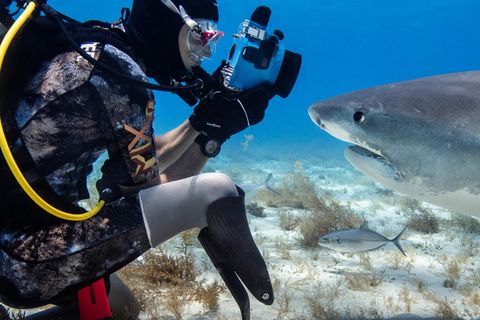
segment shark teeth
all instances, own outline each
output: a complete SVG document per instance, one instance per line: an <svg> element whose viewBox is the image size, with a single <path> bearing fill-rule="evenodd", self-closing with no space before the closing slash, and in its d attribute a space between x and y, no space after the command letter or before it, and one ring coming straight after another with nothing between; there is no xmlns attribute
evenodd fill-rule
<svg viewBox="0 0 480 320"><path fill-rule="evenodd" d="M364 148L357 145L353 145L355 146L351 146L348 148L356 153L367 157L374 158L381 161L385 162L386 164L390 164L390 162L384 157L367 149Z"/></svg>

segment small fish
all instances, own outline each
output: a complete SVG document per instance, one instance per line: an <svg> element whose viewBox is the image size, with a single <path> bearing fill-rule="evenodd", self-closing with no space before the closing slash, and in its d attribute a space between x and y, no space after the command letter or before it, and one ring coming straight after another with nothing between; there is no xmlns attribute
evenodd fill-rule
<svg viewBox="0 0 480 320"><path fill-rule="evenodd" d="M262 189L265 188L276 194L280 194L271 187L270 182L273 177L274 176L270 173L263 184L262 185L251 183L242 183L237 185L245 192L245 202L250 202L255 195Z"/></svg>
<svg viewBox="0 0 480 320"><path fill-rule="evenodd" d="M243 147L243 151L247 151L249 146L251 142L252 141L254 140L254 136L250 134L251 135L244 135L245 141L241 143L242 147Z"/></svg>
<svg viewBox="0 0 480 320"><path fill-rule="evenodd" d="M321 237L319 243L321 246L341 252L355 253L375 250L384 246L391 241L402 253L405 257L406 255L399 242L401 237L406 230L407 226L393 239L389 239L382 235L374 231L369 229L365 222L359 229L355 229L343 230L331 232Z"/></svg>

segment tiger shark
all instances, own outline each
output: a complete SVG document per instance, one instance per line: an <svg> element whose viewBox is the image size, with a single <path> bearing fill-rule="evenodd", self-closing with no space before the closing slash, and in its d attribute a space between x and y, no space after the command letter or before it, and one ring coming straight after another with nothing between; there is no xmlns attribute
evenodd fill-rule
<svg viewBox="0 0 480 320"><path fill-rule="evenodd" d="M342 95L316 103L309 108L310 119L322 129L334 137L351 144L344 152L346 159L359 171L390 189L402 194L443 207L452 211L480 216L480 71L472 71L441 75L379 86Z"/></svg>

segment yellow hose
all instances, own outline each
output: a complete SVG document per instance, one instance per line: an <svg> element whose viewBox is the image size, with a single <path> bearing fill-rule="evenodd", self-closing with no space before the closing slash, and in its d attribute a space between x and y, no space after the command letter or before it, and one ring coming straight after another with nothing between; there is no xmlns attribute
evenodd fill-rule
<svg viewBox="0 0 480 320"><path fill-rule="evenodd" d="M82 221L90 218L97 214L103 207L106 201L101 200L96 207L89 211L81 214L68 213L60 210L54 207L41 198L29 184L23 175L15 161L8 145L0 115L0 146L4 157L11 171L22 188L35 203L44 210L53 215L61 219L72 221ZM0 45L0 73L2 68L4 59L8 49L14 37L30 17L36 8L36 4L32 1L28 5L24 11L14 23L8 31Z"/></svg>

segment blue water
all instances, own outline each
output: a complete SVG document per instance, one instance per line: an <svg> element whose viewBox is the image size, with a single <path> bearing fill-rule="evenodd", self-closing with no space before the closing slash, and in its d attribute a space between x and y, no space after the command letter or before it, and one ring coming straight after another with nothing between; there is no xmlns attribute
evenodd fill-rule
<svg viewBox="0 0 480 320"><path fill-rule="evenodd" d="M241 171L262 180L271 172L279 185L283 173L273 172L268 166L276 160L288 159L285 171L301 167L304 159L316 161L323 166L305 166L305 173L317 180L322 176L322 187L331 188L337 198L347 201L369 199L380 189L374 189L360 174L343 168L352 169L346 162L338 162L343 156L344 143L332 138L314 125L307 115L307 108L316 101L351 91L387 83L446 73L480 69L480 0L264 0L260 2L252 0L218 0L220 9L220 27L226 34L218 46L216 56L204 65L208 71L213 71L227 55L231 44L231 36L243 20L248 18L257 5L268 5L273 12L268 30L281 29L285 34L284 46L303 55L303 65L295 88L287 100L277 97L272 100L264 121L227 141L220 156L207 164L207 170L222 170L234 179L242 176ZM120 15L120 9L131 5L131 0L50 0L48 4L80 21L92 19L115 21ZM160 134L182 123L193 110L171 93L156 92L155 133ZM441 249L437 239L422 235L409 240L422 248L424 241L430 244L423 249L415 250L420 258L427 256L429 262L431 253L441 254L438 264L443 264L447 256L465 246L459 237L442 244L448 249ZM430 270L432 262L417 263L418 279L425 275L427 280L431 278ZM417 276L409 272L398 280L398 288L417 283ZM453 293L442 287L442 278L432 281L441 297ZM241 151L245 133L255 136L247 152ZM386 221L388 226L392 221L375 216L373 220L379 220L377 226ZM342 263L349 270L349 257L343 257ZM371 295L366 293L361 302L367 302ZM440 273L442 269L438 268L431 272ZM275 314L270 308L266 315ZM323 160L315 160L320 153ZM478 281L473 288L478 291ZM468 281L474 276L465 276Z"/></svg>
<svg viewBox="0 0 480 320"><path fill-rule="evenodd" d="M301 53L304 59L300 76L292 94L286 100L277 97L272 100L265 119L262 123L244 132L255 136L254 144L285 148L293 148L312 142L322 148L343 147L343 144L330 137L314 126L307 114L308 106L321 99L346 92L380 84L451 72L479 69L480 63L480 1L476 0L331 0L299 0L295 1L275 0L256 1L250 0L235 1L218 0L221 14L219 26L226 33L221 41L214 59L205 63L205 67L212 72L226 55L231 45L231 36L243 19L248 18L255 7L260 4L270 6L273 12L269 27L281 29L287 35L283 43L288 49ZM97 19L112 21L119 17L120 7L130 6L131 1L97 1L93 0L71 1L50 0L50 4L80 20ZM168 93L157 93L157 102L155 127L158 133L174 127L183 121L192 110L175 96ZM242 133L225 144L234 150L243 138Z"/></svg>

